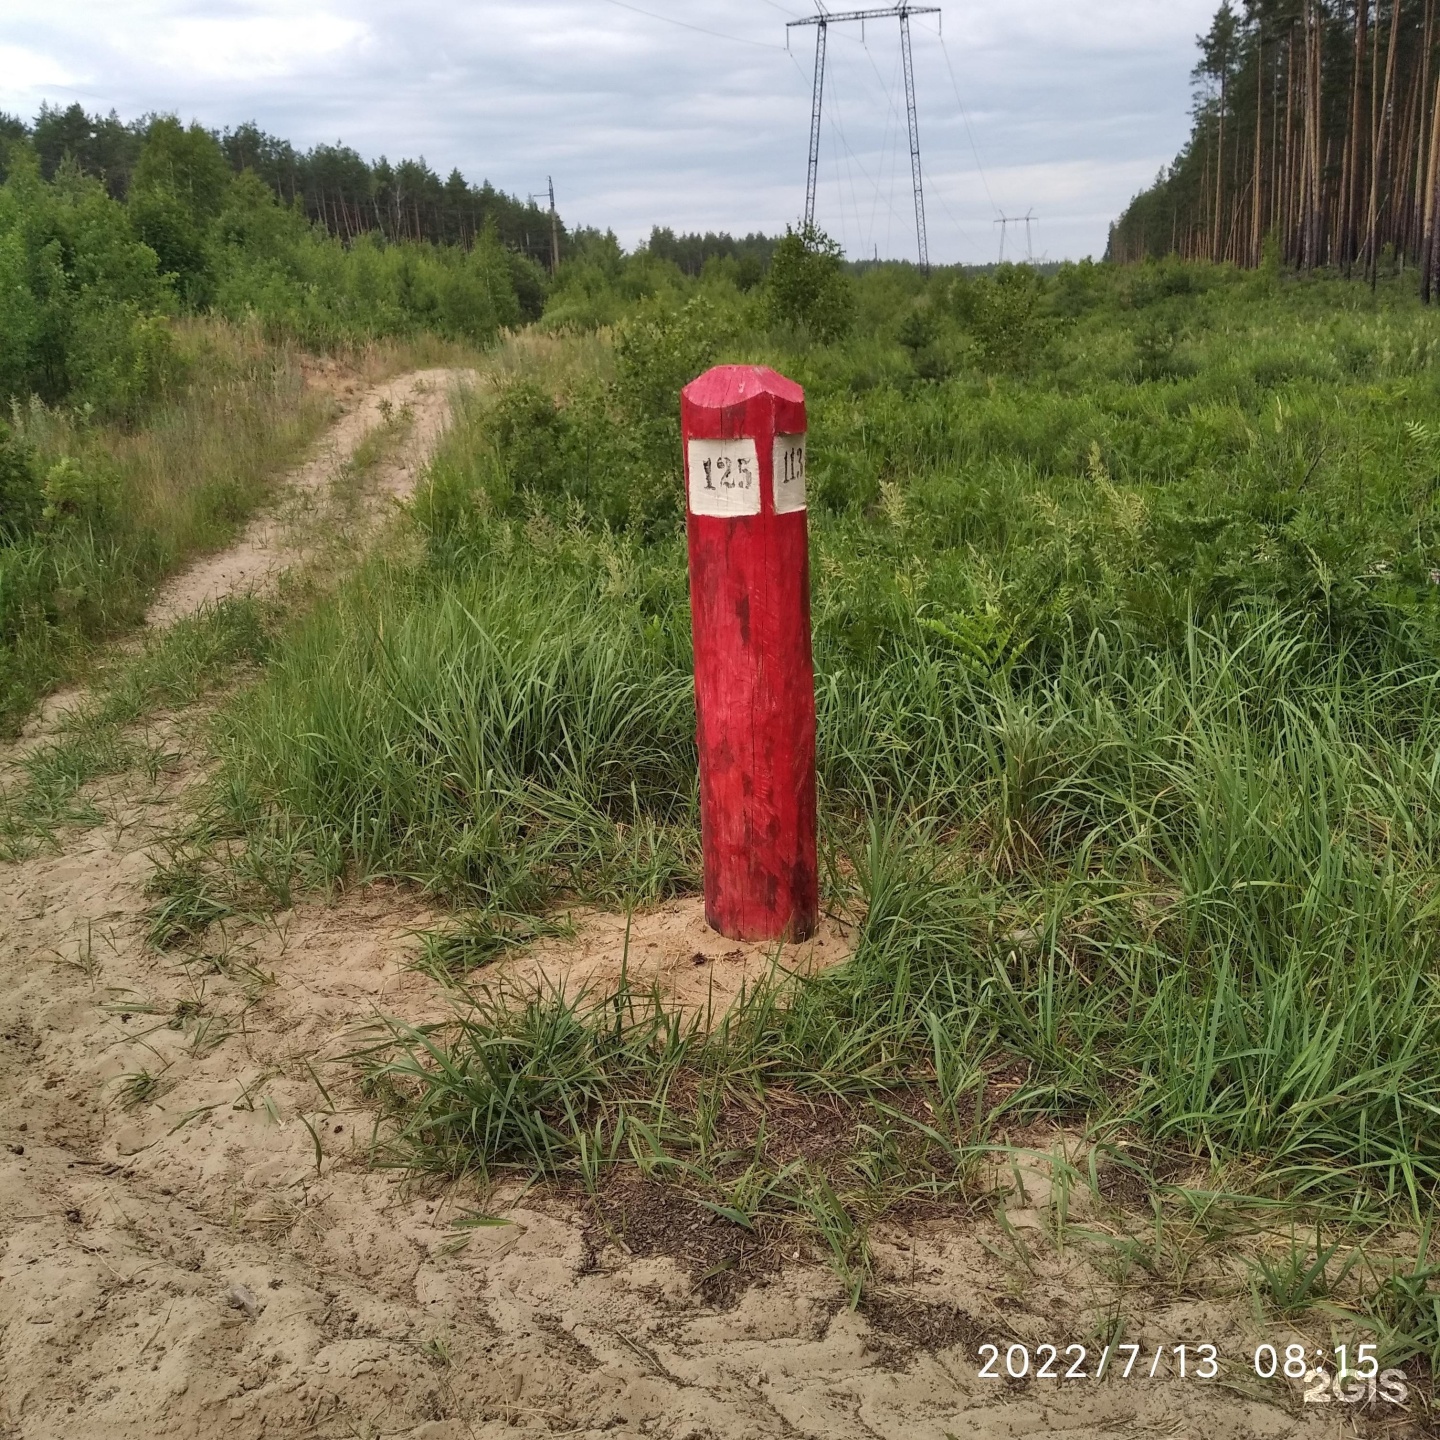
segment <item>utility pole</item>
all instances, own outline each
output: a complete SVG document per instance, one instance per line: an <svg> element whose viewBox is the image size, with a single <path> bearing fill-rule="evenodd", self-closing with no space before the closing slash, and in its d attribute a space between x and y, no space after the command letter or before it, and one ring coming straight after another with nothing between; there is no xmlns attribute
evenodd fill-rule
<svg viewBox="0 0 1440 1440"><path fill-rule="evenodd" d="M560 260L560 247L558 217L556 206L553 177L548 177L549 209L551 228L551 272L552 278L558 271Z"/></svg>
<svg viewBox="0 0 1440 1440"><path fill-rule="evenodd" d="M907 0L899 0L895 6L834 13L826 11L820 0L820 14L788 23L786 31L801 26L815 26L817 33L815 75L812 103L812 118L806 196L805 221L807 228L813 225L818 172L819 147L828 28L830 24L894 18L899 20L906 96L919 260L922 271L929 274L928 245L910 28L910 16L917 14L942 14L938 6L913 5Z"/></svg>

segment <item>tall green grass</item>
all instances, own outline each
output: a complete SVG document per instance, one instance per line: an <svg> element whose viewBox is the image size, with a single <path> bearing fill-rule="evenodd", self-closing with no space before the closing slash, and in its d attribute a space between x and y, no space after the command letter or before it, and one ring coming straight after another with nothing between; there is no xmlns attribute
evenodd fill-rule
<svg viewBox="0 0 1440 1440"><path fill-rule="evenodd" d="M0 477L7 454L23 456L30 490L22 524L11 526L10 497L0 492L0 732L18 727L39 695L76 673L100 642L139 623L159 582L193 557L227 544L336 411L324 387L307 385L305 356L290 346L268 342L259 326L189 319L174 325L176 374L137 425L108 424L87 411L32 402L13 407L10 445L0 436ZM364 381L410 366L467 360L472 353L432 336L413 342L362 345L341 353L341 365Z"/></svg>
<svg viewBox="0 0 1440 1440"><path fill-rule="evenodd" d="M268 491L279 468L294 460L330 414L325 397L307 390L296 353L266 344L257 332L210 322L187 322L178 332L179 377L137 428L107 425L82 412L33 403L14 409L14 438L28 455L38 483L34 523L0 540L0 728L21 722L36 696L72 673L96 642L138 622L158 581L182 562L227 540Z"/></svg>
<svg viewBox="0 0 1440 1440"><path fill-rule="evenodd" d="M1183 654L1162 655L1120 635L1096 635L1050 673L985 684L923 641L903 660L821 670L820 773L838 902L858 887L866 916L859 955L841 973L803 985L765 1041L819 1084L905 1084L931 1069L931 1026L970 1037L972 1063L995 1053L1027 1060L1032 1078L1021 1108L1084 1108L1131 1120L1223 1161L1257 1157L1297 1185L1357 1184L1411 1202L1440 1175L1440 1071L1433 878L1440 856L1440 721L1433 668L1397 662L1368 673L1317 643L1302 620L1275 614L1241 637L1192 629ZM570 560L542 569L532 548L528 574L497 558L492 572L418 590L373 573L338 606L304 624L262 687L229 715L225 750L232 801L277 805L335 865L407 877L475 908L536 909L566 894L639 903L695 882L694 726L685 636Z"/></svg>

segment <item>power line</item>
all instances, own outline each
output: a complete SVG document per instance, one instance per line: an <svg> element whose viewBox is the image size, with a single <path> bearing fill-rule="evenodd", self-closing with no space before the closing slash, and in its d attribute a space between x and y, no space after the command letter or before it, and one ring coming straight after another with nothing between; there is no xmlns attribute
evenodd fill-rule
<svg viewBox="0 0 1440 1440"><path fill-rule="evenodd" d="M942 34L939 39L962 119L987 198L996 214L1001 213L990 191L968 116L964 106L957 80Z"/></svg>
<svg viewBox="0 0 1440 1440"><path fill-rule="evenodd" d="M826 118L845 162L845 179L849 188L851 211L854 217L857 243L862 235L862 225L854 178L854 168L858 168L872 186L876 185L849 143L842 124L834 114L830 113ZM841 183L840 168L841 155L837 154L835 162L836 188L842 198L840 207L842 240L846 229L844 211L845 190Z"/></svg>
<svg viewBox="0 0 1440 1440"><path fill-rule="evenodd" d="M893 76L888 88L885 83L868 45L865 45L866 55L883 91L889 110L889 117L882 146L882 174L885 160L888 156L889 134L889 119L894 119L898 127L900 122L894 99L895 80ZM932 189L931 194L939 203L956 234L972 246L976 241L974 234L960 222L948 205L943 189ZM899 218L894 211L893 176L891 191L887 204L892 220ZM900 68L901 60L897 56L896 71ZM890 237L887 231L887 252L889 248ZM897 129L896 144L899 138Z"/></svg>
<svg viewBox="0 0 1440 1440"><path fill-rule="evenodd" d="M884 92L888 110L880 151L879 181L883 182L891 144L891 119L898 119L893 99L894 75L887 87L872 54L867 44L865 48L866 56ZM881 197L881 184L877 182L870 220L870 237L873 245L876 218ZM893 217L893 201L894 177L892 168L891 179L891 190L887 205ZM890 247L891 237L887 226L887 254Z"/></svg>
<svg viewBox="0 0 1440 1440"><path fill-rule="evenodd" d="M777 50L783 47L742 37L721 33L642 8L622 0L607 0L605 2L638 14L691 31L731 42L769 50Z"/></svg>

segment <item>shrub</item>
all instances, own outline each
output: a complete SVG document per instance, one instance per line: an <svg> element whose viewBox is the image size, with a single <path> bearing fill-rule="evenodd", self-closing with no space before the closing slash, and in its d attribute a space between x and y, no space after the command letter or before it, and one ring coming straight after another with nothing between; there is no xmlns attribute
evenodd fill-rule
<svg viewBox="0 0 1440 1440"><path fill-rule="evenodd" d="M823 344L841 340L854 329L856 304L853 284L844 271L843 253L840 245L813 225L805 225L798 231L790 228L776 247L766 288L769 313L775 323L799 328Z"/></svg>
<svg viewBox="0 0 1440 1440"><path fill-rule="evenodd" d="M109 198L98 181L84 177L72 165L63 165L52 185L41 180L29 156L0 188L0 395L38 395L50 402L68 398L91 406L102 415L131 421L162 385L172 361L169 334L161 318L172 306L170 289L160 274L155 252L135 236L127 209Z"/></svg>
<svg viewBox="0 0 1440 1440"><path fill-rule="evenodd" d="M1058 321L1047 307L1046 281L1029 265L1001 264L993 274L972 282L960 281L951 292L952 310L972 334L982 362L989 369L1022 375L1035 368L1046 355L1058 331Z"/></svg>
<svg viewBox="0 0 1440 1440"><path fill-rule="evenodd" d="M40 517L44 502L38 468L32 451L4 422L0 420L0 544L11 544L29 534Z"/></svg>

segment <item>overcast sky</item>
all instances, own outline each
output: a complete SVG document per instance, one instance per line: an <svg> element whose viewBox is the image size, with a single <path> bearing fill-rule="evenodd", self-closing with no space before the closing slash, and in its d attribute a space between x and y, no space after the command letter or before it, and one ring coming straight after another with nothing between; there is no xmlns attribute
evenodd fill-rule
<svg viewBox="0 0 1440 1440"><path fill-rule="evenodd" d="M542 191L551 174L566 222L610 227L630 246L660 223L681 230L779 231L803 209L815 31L794 30L787 55L785 20L814 11L811 0L376 0L0 0L0 109L31 116L43 100L135 115L163 109L217 128L249 119L301 146L343 140L368 157L422 156L443 176L453 167L519 195ZM998 215L1035 214L1034 253L1054 259L1104 253L1108 223L1185 140L1195 33L1207 27L1217 0L946 0L942 13L912 20L932 260L985 261L999 253ZM897 23L831 27L817 218L853 255L913 256L915 237ZM1024 250L1024 227L1016 227L1009 251Z"/></svg>

